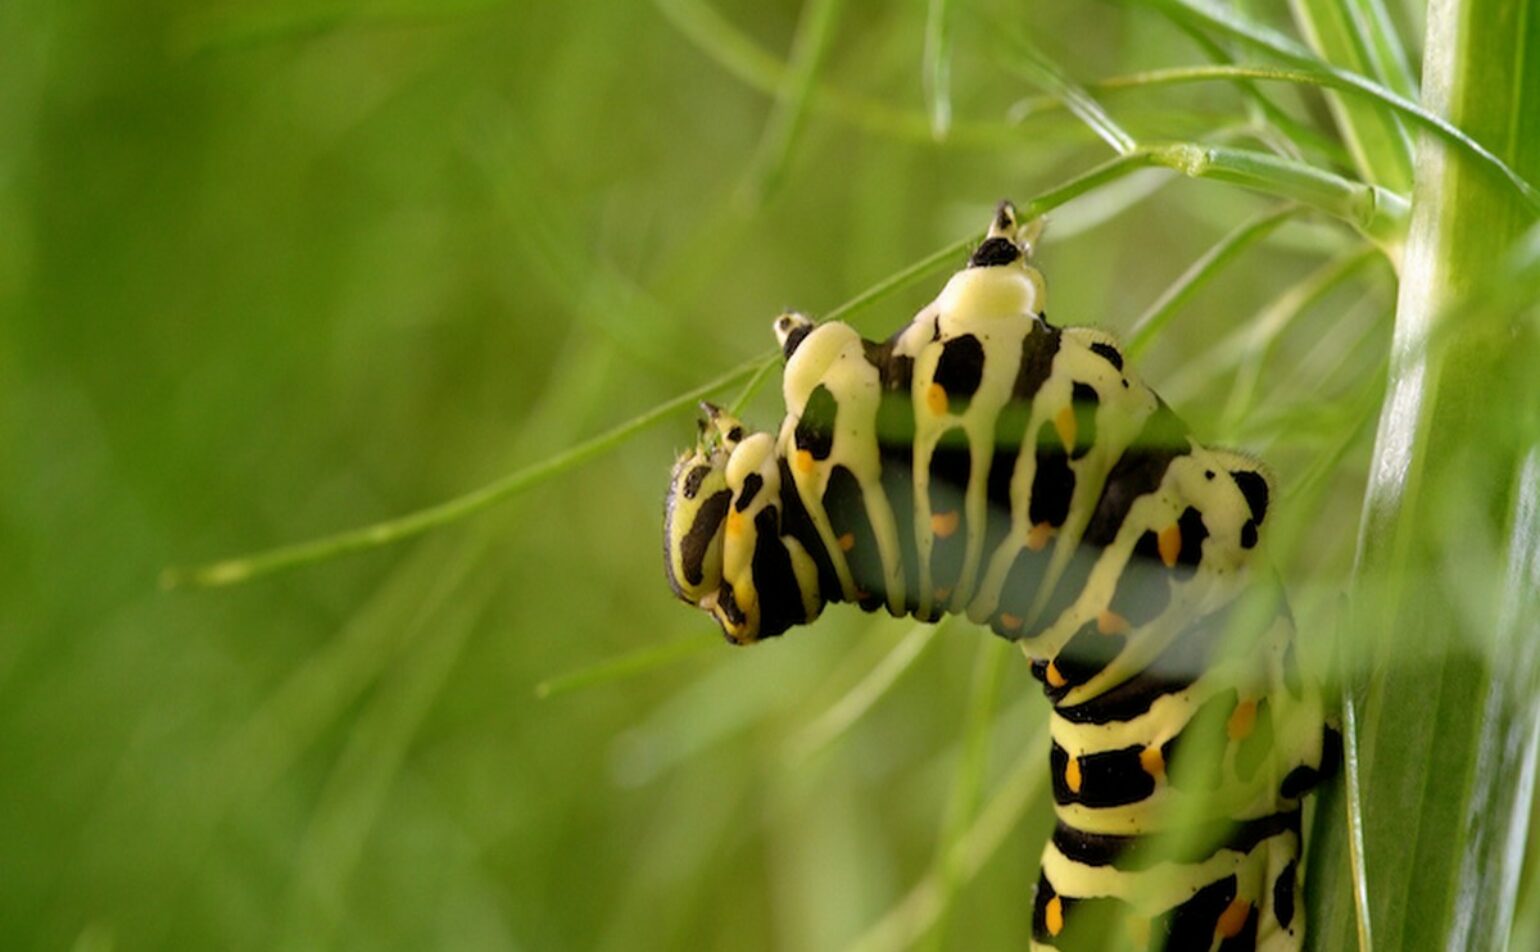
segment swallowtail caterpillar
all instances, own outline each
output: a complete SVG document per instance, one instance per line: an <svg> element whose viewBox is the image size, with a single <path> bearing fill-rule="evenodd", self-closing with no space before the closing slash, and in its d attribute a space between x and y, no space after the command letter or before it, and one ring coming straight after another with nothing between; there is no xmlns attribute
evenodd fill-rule
<svg viewBox="0 0 1540 952"><path fill-rule="evenodd" d="M679 598L712 614L732 643L750 644L814 621L828 601L930 620L955 612L1019 644L1052 704L1050 769L1058 823L1044 851L1032 912L1033 949L1298 950L1305 932L1301 899L1302 800L1334 758L1335 732L1324 723L1321 691L1299 668L1291 616L1275 578L1255 557L1276 491L1267 470L1242 454L1204 447L1126 362L1116 340L1100 331L1048 323L1043 276L1029 263L1041 222L1020 223L1010 203L1001 203L982 242L932 302L884 343L867 342L849 325L787 313L773 323L784 353L785 418L777 432L754 432L722 410L705 405L698 446L677 460L667 494L664 545L668 581Z"/></svg>

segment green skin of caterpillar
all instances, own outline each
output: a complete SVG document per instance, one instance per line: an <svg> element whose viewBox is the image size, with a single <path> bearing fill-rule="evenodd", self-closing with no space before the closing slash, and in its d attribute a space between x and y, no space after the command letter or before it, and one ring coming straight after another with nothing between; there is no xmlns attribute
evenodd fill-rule
<svg viewBox="0 0 1540 952"><path fill-rule="evenodd" d="M1055 328L1045 320L1043 278L1029 263L1031 235L1003 202L983 243L936 299L884 344L865 341L847 325L784 314L774 325L787 359L783 380L787 415L778 435L750 432L728 414L708 405L699 444L674 467L666 508L664 552L669 583L680 598L714 615L731 642L745 645L812 621L831 600L928 620L958 612L1019 643L1052 703L1050 766L1059 824L1044 850L1032 916L1033 949L1299 950L1304 930L1300 891L1301 801L1332 757L1319 689L1298 670L1292 621L1275 581L1255 565L1273 483L1259 463L1236 453L1203 448L1125 362L1113 338L1088 328Z"/></svg>

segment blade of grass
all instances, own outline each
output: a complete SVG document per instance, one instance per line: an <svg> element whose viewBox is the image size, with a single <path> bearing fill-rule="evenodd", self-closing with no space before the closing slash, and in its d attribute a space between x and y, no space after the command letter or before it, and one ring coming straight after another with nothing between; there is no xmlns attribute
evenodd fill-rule
<svg viewBox="0 0 1540 952"><path fill-rule="evenodd" d="M384 546L461 519L574 468L613 449L634 434L680 410L692 407L702 398L751 376L768 359L760 356L707 383L663 403L595 437L467 493L399 517L313 540L193 568L167 568L159 580L163 588L224 586L239 583L272 572Z"/></svg>
<svg viewBox="0 0 1540 952"><path fill-rule="evenodd" d="M1221 415L1218 431L1222 436L1230 435L1252 411L1262 368L1277 338L1292 322L1319 302L1332 291L1376 259L1378 253L1371 247L1361 247L1327 261L1314 272L1290 287L1247 323L1240 348L1243 359Z"/></svg>
<svg viewBox="0 0 1540 952"><path fill-rule="evenodd" d="M1045 798L1047 793L1046 753L1049 741L1049 727L1045 719L993 796L955 845L955 869L958 875L957 886L965 885L973 879L1031 807ZM850 945L846 952L893 952L911 948L941 914L943 889L940 869L932 868L908 893Z"/></svg>
<svg viewBox="0 0 1540 952"><path fill-rule="evenodd" d="M756 205L771 196L780 185L805 121L810 98L844 4L844 0L808 0L802 9L793 43L788 70L777 92L771 115L764 130L752 167L748 196Z"/></svg>
<svg viewBox="0 0 1540 952"><path fill-rule="evenodd" d="M1272 129L1283 141L1280 153L1302 160L1300 146L1308 146L1324 157L1345 166L1350 164L1350 159L1335 138L1327 135L1314 126L1300 120L1278 105L1254 83L1241 83L1240 87L1246 94L1253 122ZM1229 50L1189 21L1178 18L1169 18L1174 25L1185 34L1215 62L1221 64L1232 64L1234 59Z"/></svg>
<svg viewBox="0 0 1540 952"><path fill-rule="evenodd" d="M944 948L948 917L956 894L968 875L958 846L974 820L986 770L996 711L1008 661L1017 654L1010 642L987 636L978 646L969 693L969 706L964 728L963 749L953 779L935 862L938 878L936 921L930 935L929 947L937 952Z"/></svg>
<svg viewBox="0 0 1540 952"><path fill-rule="evenodd" d="M332 946L346 915L348 884L355 874L364 849L384 807L384 801L401 770L412 741L443 687L499 582L495 574L484 571L457 589L445 612L433 619L432 636L420 639L381 686L349 730L347 744L331 770L296 854L278 945L289 948Z"/></svg>
<svg viewBox="0 0 1540 952"><path fill-rule="evenodd" d="M1104 91L1215 80L1233 80L1271 81L1317 86L1364 97L1394 111L1468 153L1507 181L1532 209L1540 211L1540 191L1488 148L1454 124L1418 104L1352 74L1304 66L1280 67L1249 65L1208 65L1164 68L1107 79L1092 85L1095 90Z"/></svg>
<svg viewBox="0 0 1540 952"><path fill-rule="evenodd" d="M270 573L387 545L463 519L599 456L649 426L723 388L765 372L765 365L780 359L777 351L743 364L716 379L673 398L593 438L462 495L395 518L311 540L200 566L165 568L160 577L161 588L214 587L239 583ZM1393 242L1404 224L1405 200L1376 187L1364 185L1290 160L1229 147L1177 143L1145 147L1115 158L1021 205L1024 218L1037 217L1078 196L1139 169L1154 166L1169 168L1193 178L1212 178L1302 201L1352 224L1371 237ZM876 284L826 315L830 321L850 316L945 263L974 244L973 237L956 241Z"/></svg>
<svg viewBox="0 0 1540 952"><path fill-rule="evenodd" d="M1011 30L1004 33L1012 54L1007 64L1011 69L1062 101L1069 110L1119 155L1127 155L1137 147L1133 137L1111 118L1096 100L1070 79L1062 68L1016 31Z"/></svg>
<svg viewBox="0 0 1540 952"><path fill-rule="evenodd" d="M719 643L703 632L678 640L648 645L542 681L535 685L533 692L535 697L543 700L580 690L606 685L654 671L679 661L718 647Z"/></svg>
<svg viewBox="0 0 1540 952"><path fill-rule="evenodd" d="M1353 157L1359 177L1399 191L1409 191L1412 178L1412 141L1397 116L1367 104L1329 93L1326 98L1336 124ZM1350 5L1339 0L1289 0L1295 21L1311 46L1323 61L1356 74L1378 79L1363 28Z"/></svg>
<svg viewBox="0 0 1540 952"><path fill-rule="evenodd" d="M951 0L928 0L923 61L923 74L932 134L938 142L946 139L951 126L952 110L950 86L950 76L952 49Z"/></svg>
<svg viewBox="0 0 1540 952"><path fill-rule="evenodd" d="M796 764L805 760L832 743L846 732L878 702L920 657L946 625L950 615L935 623L921 623L916 625L855 684L832 705L790 739L786 747L788 760Z"/></svg>
<svg viewBox="0 0 1540 952"><path fill-rule="evenodd" d="M1508 797L1523 787L1534 735L1516 744L1514 727L1534 714L1534 684L1512 664L1531 659L1533 646L1515 643L1500 607L1512 596L1491 579L1490 619L1474 625L1464 611L1471 579L1448 568L1503 557L1512 569L1536 543L1520 518L1530 453L1507 427L1539 404L1534 347L1515 334L1512 310L1467 306L1466 291L1505 279L1502 264L1536 216L1494 183L1467 153L1426 135L1419 143L1414 214L1399 297L1389 384L1363 509L1352 591L1352 631L1361 632L1375 660L1361 712L1364 842L1375 941L1383 947L1499 948L1508 940L1513 842L1525 832ZM1430 109L1479 134L1529 177L1540 173L1531 120L1540 101L1540 20L1529 8L1490 0L1430 3L1424 97ZM1533 635L1533 588L1520 596ZM1473 514L1452 530L1447 513ZM1341 933L1323 938L1348 943L1355 937Z"/></svg>
<svg viewBox="0 0 1540 952"><path fill-rule="evenodd" d="M1246 249L1259 242L1298 211L1297 207L1290 204L1259 214L1224 236L1172 283L1131 325L1124 342L1125 352L1135 359L1145 351L1165 325L1190 298Z"/></svg>
<svg viewBox="0 0 1540 952"><path fill-rule="evenodd" d="M785 63L769 52L703 0L653 0L655 7L686 39L723 69L752 88L772 96L777 95L789 71ZM815 82L808 104L814 111L825 112L853 126L875 134L926 142L933 140L929 118L923 113L896 108L880 100L848 93L823 82ZM1018 131L1005 124L953 120L949 126L950 139L954 143L1003 145L1020 140Z"/></svg>

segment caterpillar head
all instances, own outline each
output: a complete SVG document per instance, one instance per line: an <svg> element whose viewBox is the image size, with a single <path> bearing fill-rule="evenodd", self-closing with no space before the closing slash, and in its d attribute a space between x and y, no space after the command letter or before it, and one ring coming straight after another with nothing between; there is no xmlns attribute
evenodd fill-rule
<svg viewBox="0 0 1540 952"><path fill-rule="evenodd" d="M745 435L742 425L728 413L709 403L702 403L697 446L681 455L673 468L666 497L664 527L664 561L669 584L679 599L698 606L715 597L723 582L723 549L725 522L733 495L727 484L727 465L732 452Z"/></svg>
<svg viewBox="0 0 1540 952"><path fill-rule="evenodd" d="M953 276L937 300L937 305L943 314L959 311L976 314L1000 314L1004 316L1028 314L1044 317L1046 308L1046 293L1044 280L1040 272L1030 264L1035 244L1046 222L1041 217L1022 223L1012 203L1003 200L997 208L984 240L971 254L967 267Z"/></svg>

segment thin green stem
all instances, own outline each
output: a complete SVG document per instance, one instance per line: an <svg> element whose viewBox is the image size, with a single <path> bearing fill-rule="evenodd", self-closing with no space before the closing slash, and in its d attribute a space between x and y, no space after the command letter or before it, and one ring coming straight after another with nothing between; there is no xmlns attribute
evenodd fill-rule
<svg viewBox="0 0 1540 952"><path fill-rule="evenodd" d="M1133 324L1125 344L1125 350L1132 359L1144 352L1155 337L1185 303L1245 249L1259 242L1299 210L1296 205L1290 204L1260 214L1244 223L1222 238L1170 285Z"/></svg>
<svg viewBox="0 0 1540 952"><path fill-rule="evenodd" d="M751 376L768 358L758 357L702 385L673 398L593 438L462 495L397 518L309 541L193 568L167 568L159 579L163 588L228 586L283 569L325 560L394 543L459 520L598 457L659 420L697 403L700 399Z"/></svg>
<svg viewBox="0 0 1540 952"><path fill-rule="evenodd" d="M1007 65L1063 102L1066 107L1117 154L1124 155L1134 151L1136 144L1134 137L1121 127L1088 92L1069 78L1065 71L1023 36L1013 30L1007 34L1014 57Z"/></svg>
<svg viewBox="0 0 1540 952"><path fill-rule="evenodd" d="M163 588L226 586L273 572L388 545L462 519L602 455L649 426L719 390L764 373L780 357L777 351L747 362L713 380L669 400L593 438L469 492L403 516L321 538L196 567L165 569L159 578ZM1024 217L1039 216L1101 185L1145 167L1167 167L1191 176L1233 181L1255 189L1297 199L1350 222L1371 235L1394 236L1404 218L1404 201L1390 193L1297 163L1256 152L1225 147L1181 143L1144 147L1116 158L1022 204ZM939 268L972 246L976 239L971 237L953 242L883 280L825 315L826 320L844 319Z"/></svg>
<svg viewBox="0 0 1540 952"><path fill-rule="evenodd" d="M751 186L754 200L759 201L773 193L781 182L802 129L819 70L822 66L845 0L811 0L802 10L790 58L790 66L777 92L775 106L765 128L755 160Z"/></svg>
<svg viewBox="0 0 1540 952"><path fill-rule="evenodd" d="M1230 81L1262 81L1321 87L1366 98L1394 111L1469 153L1506 180L1523 198L1531 208L1540 211L1540 192L1497 155L1453 124L1418 104L1361 77L1344 71L1297 67L1280 67L1249 65L1206 65L1164 68L1105 79L1091 86L1099 92L1219 80Z"/></svg>
<svg viewBox="0 0 1540 952"><path fill-rule="evenodd" d="M950 0L928 0L923 60L923 72L932 134L938 142L947 137L951 124L952 113L950 87L950 78L952 47L950 15L952 6Z"/></svg>
<svg viewBox="0 0 1540 952"><path fill-rule="evenodd" d="M947 915L957 892L968 874L958 848L974 820L988 760L989 746L1007 660L1013 653L1006 642L988 637L978 648L970 691L963 750L954 777L941 838L936 856L936 868L939 873L938 915L929 946L938 952L945 947Z"/></svg>
<svg viewBox="0 0 1540 952"><path fill-rule="evenodd" d="M605 659L588 666L543 680L534 687L535 698L546 699L574 691L612 683L652 671L716 647L720 642L697 633L681 640L649 645Z"/></svg>

